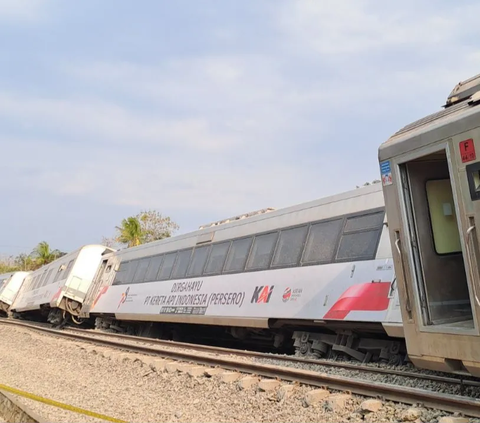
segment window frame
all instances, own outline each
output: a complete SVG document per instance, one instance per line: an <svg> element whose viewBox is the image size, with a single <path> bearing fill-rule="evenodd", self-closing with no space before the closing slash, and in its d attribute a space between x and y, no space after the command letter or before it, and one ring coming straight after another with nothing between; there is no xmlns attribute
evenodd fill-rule
<svg viewBox="0 0 480 423"><path fill-rule="evenodd" d="M201 276L206 277L215 276L223 274L223 273L228 255L229 254L232 243L232 239L228 239L230 240L225 240L210 244L211 248ZM205 273L205 271L211 257L213 250L214 249L216 245L220 245L222 244L228 244L226 254L225 254L222 266L220 270L215 272Z"/></svg>
<svg viewBox="0 0 480 423"><path fill-rule="evenodd" d="M246 265L250 257L255 236L260 235L262 235L262 233L257 233L259 234L253 234L236 238L232 238L230 244L225 260L221 274L227 274L244 273L245 271ZM226 268L229 255L232 250L234 242L243 240L251 238L249 239L251 239L250 245L247 254L244 265L243 266L243 270L233 270L227 271Z"/></svg>
<svg viewBox="0 0 480 423"><path fill-rule="evenodd" d="M280 235L280 230L274 230L266 232L257 234L253 236L252 244L251 244L247 259L244 266L244 272L252 272L270 270L272 262L278 243ZM253 259L253 251L257 238L267 235L276 235L275 240L273 246L273 248L270 253L268 261L268 264L265 268L261 267L254 267L248 268L248 265L251 259Z"/></svg>
<svg viewBox="0 0 480 423"><path fill-rule="evenodd" d="M304 253L310 229L311 223L305 223L303 224L297 225L289 227L281 228L278 232L277 242L275 248L274 252L271 259L270 265L270 269L277 269L297 267L301 266L302 257ZM301 229L299 228L305 228L306 230L305 236L301 245L301 250L298 258L296 262L292 264L284 264L274 265L274 259L280 246L280 241L283 233L292 230Z"/></svg>
<svg viewBox="0 0 480 423"><path fill-rule="evenodd" d="M374 260L377 255L378 250L383 229L385 225L385 214L386 212L384 208L378 208L374 209L371 209L367 211L359 212L344 216L344 228L339 237L336 251L333 263L340 263L362 261ZM337 257L341 243L342 237L345 235L352 235L366 232L376 232L375 241L375 247L371 255L354 258L339 258ZM348 219L362 217L368 215L378 214L382 212L382 221L381 225L377 227L373 227L366 229L353 230L347 231L345 230Z"/></svg>
<svg viewBox="0 0 480 423"><path fill-rule="evenodd" d="M362 261L374 260L377 254L385 223L386 207L377 207L370 209L346 214L297 224L232 238L221 240L216 242L172 250L128 260L121 261L119 269L123 266L128 266L125 272L129 272L130 264L150 257L150 263L146 271L146 275L154 257L162 256L162 261L154 281L145 280L135 283L147 283L215 276L289 268ZM326 223L339 221L339 229L336 235L332 257L328 260L318 260L310 262L304 261L308 240L313 226ZM302 250L299 258L295 264L286 264L274 265L273 260L279 247L282 232L301 228L306 226L307 230L302 245ZM352 235L365 232L376 232L375 239L375 248L371 255L354 258L337 258L343 235ZM247 269L247 265L251 259L254 245L257 237L270 234L276 234L275 244L269 259L269 265L265 268L253 268ZM226 270L227 261L232 251L234 242L246 239L251 239L245 263L241 270ZM362 217L382 213L382 224L377 227L371 227L366 229L346 230L346 226L349 219ZM221 271L206 273L207 267L211 259L215 246L227 244L227 248ZM201 275L189 275L196 249L208 248L208 252ZM187 250L191 251L185 275L181 277L173 277L177 264L179 254ZM159 274L163 271L166 257L174 254L174 260L168 277L160 278ZM118 273L117 271L112 285L129 284L134 284L134 282L128 282L114 283Z"/></svg>

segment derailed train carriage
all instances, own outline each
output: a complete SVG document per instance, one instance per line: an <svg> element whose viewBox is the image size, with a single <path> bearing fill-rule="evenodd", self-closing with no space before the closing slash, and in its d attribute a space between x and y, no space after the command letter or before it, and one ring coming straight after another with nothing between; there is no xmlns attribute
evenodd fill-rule
<svg viewBox="0 0 480 423"><path fill-rule="evenodd" d="M73 321L77 321L85 296L92 282L104 254L115 250L101 245L86 245L30 273L25 279L19 292L9 310L16 317L41 317L56 325L62 324L67 318L71 317Z"/></svg>
<svg viewBox="0 0 480 423"><path fill-rule="evenodd" d="M87 295L81 312L82 317L95 319L97 328L146 335L157 336L168 329L172 338L188 335L197 338L218 328L229 338L255 343L267 342L279 348L294 341L297 354L322 356L341 353L362 361L373 359L398 360L401 352L403 334L391 252L386 225L382 188L379 184L276 211L268 209L252 215L206 226L195 232L104 255L98 274ZM387 338L387 334L398 337L398 341Z"/></svg>
<svg viewBox="0 0 480 423"><path fill-rule="evenodd" d="M15 299L25 279L30 273L26 271L17 271L0 275L0 315L8 315L9 310Z"/></svg>

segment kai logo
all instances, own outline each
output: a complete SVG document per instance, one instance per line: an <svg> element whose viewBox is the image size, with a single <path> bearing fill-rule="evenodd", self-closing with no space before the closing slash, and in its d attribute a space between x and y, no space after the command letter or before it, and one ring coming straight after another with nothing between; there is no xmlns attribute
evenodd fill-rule
<svg viewBox="0 0 480 423"><path fill-rule="evenodd" d="M270 299L273 292L274 286L273 284L270 288L267 284L267 286L259 286L255 287L251 300L251 303L267 303L271 300Z"/></svg>

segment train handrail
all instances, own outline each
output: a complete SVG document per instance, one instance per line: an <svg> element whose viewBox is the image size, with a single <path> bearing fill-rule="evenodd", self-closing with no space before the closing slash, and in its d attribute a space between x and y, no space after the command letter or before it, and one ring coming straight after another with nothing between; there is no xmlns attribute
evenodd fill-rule
<svg viewBox="0 0 480 423"><path fill-rule="evenodd" d="M405 292L406 298L406 309L409 314L412 312L411 305L410 297L406 281L406 274L404 266L403 257L400 246L400 235L398 231L394 231L397 238L395 241L395 246L399 254L400 258L402 272L403 280L403 284Z"/></svg>
<svg viewBox="0 0 480 423"><path fill-rule="evenodd" d="M468 262L469 271L474 295L477 305L480 306L480 301L478 297L477 292L475 280L473 272L473 264L471 259L470 246L469 246L471 238L471 234L475 229L475 225L473 224L467 229L466 234L466 245Z"/></svg>

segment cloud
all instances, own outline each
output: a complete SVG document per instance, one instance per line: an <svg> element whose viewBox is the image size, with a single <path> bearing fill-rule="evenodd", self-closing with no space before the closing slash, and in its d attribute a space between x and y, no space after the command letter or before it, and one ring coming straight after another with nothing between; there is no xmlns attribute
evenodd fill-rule
<svg viewBox="0 0 480 423"><path fill-rule="evenodd" d="M259 44L241 44L242 39L221 28L230 28L222 18L220 27L196 28L199 34L207 31L223 42L187 48L177 38L175 51L156 56L146 47L140 35L126 48L136 54L79 54L60 52L49 54L49 67L43 97L19 84L0 93L0 143L8 146L8 156L23 159L2 163L8 179L0 179L0 187L13 186L19 192L42 194L67 205L75 204L80 215L87 209L115 209L118 215L143 208L156 208L175 217L177 213L185 217L180 226L194 228L200 223L265 207L281 207L340 192L378 177L377 148L402 125L437 110L457 81L475 74L480 66L480 55L465 34L479 32L472 24L476 5L470 7L464 21L459 19L460 5L445 2L420 4L407 0L408 7L368 1L278 1L261 20L261 25L236 21L235 34L249 32L259 38ZM188 39L198 33L181 33Z"/></svg>
<svg viewBox="0 0 480 423"><path fill-rule="evenodd" d="M71 142L87 143L94 138L97 143L106 145L139 147L143 145L176 146L198 150L222 149L225 145L234 144L234 139L225 134L221 137L213 133L207 120L200 118L186 118L166 119L161 114L151 113L141 113L136 110L109 102L95 99L72 99L31 97L12 93L0 94L0 117L17 120L25 129L32 128L36 130L52 131L65 137Z"/></svg>
<svg viewBox="0 0 480 423"><path fill-rule="evenodd" d="M45 8L52 2L49 0L0 0L0 21L9 22L35 22L45 17Z"/></svg>
<svg viewBox="0 0 480 423"><path fill-rule="evenodd" d="M279 10L277 18L281 27L289 33L298 47L329 56L352 55L357 56L393 49L414 47L418 53L418 48L430 47L437 51L445 47L442 43L452 44L460 37L473 30L476 32L475 18L480 10L480 6L473 4L466 6L462 4L451 5L439 2L428 1L420 3L410 0L399 5L394 3L363 0L324 0L320 2L315 0L301 0L294 2L285 2Z"/></svg>

